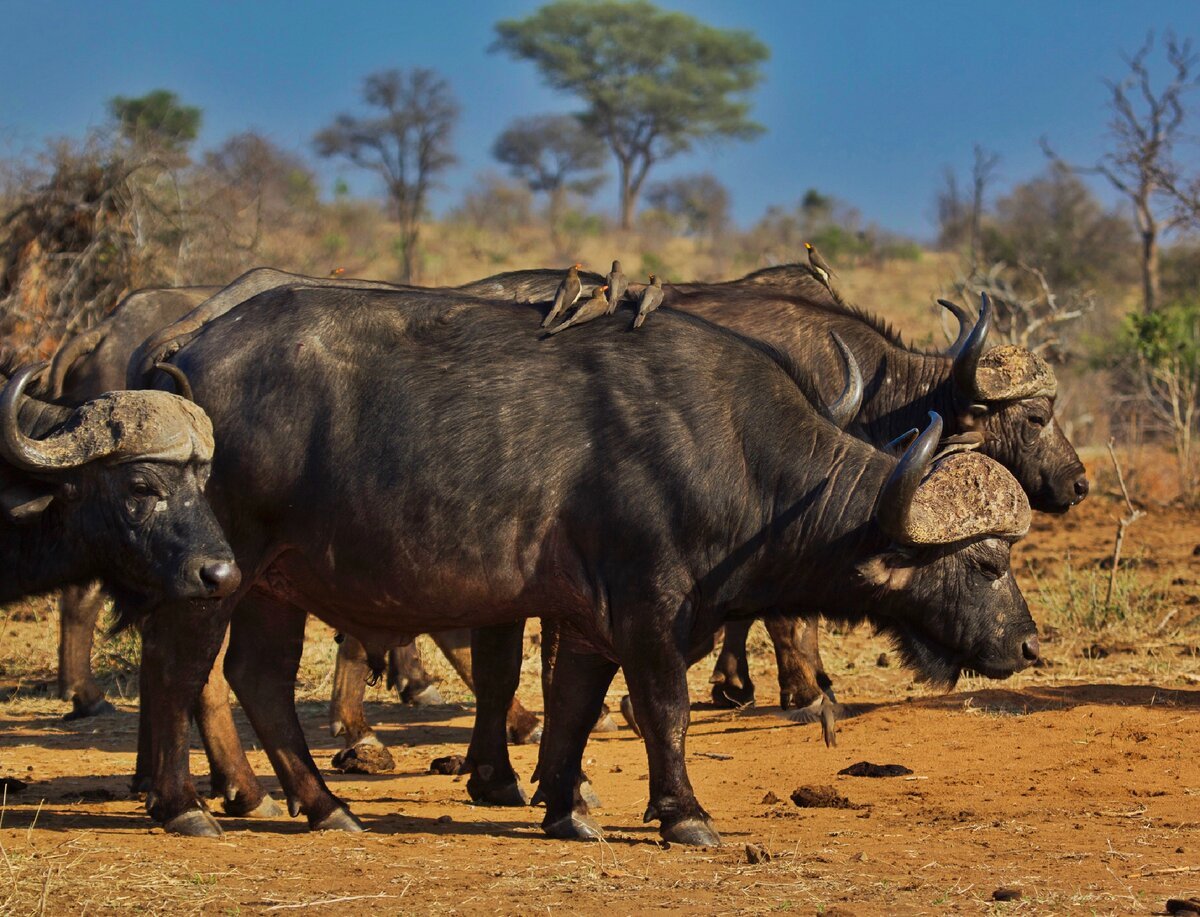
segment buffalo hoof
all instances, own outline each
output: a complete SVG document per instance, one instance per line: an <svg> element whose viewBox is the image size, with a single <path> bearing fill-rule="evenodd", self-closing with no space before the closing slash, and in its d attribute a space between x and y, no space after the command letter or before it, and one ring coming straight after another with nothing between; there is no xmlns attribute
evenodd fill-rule
<svg viewBox="0 0 1200 917"><path fill-rule="evenodd" d="M406 689L401 695L403 701L417 707L440 706L446 703L443 697L438 690L435 685L430 684L421 689L411 693Z"/></svg>
<svg viewBox="0 0 1200 917"><path fill-rule="evenodd" d="M206 837L219 838L223 836L223 832L220 826L210 813L199 809L191 809L167 821L164 826L166 833L192 837Z"/></svg>
<svg viewBox="0 0 1200 917"><path fill-rule="evenodd" d="M395 769L395 762L387 748L371 737L336 753L331 762L334 769L342 773L371 775L389 773Z"/></svg>
<svg viewBox="0 0 1200 917"><path fill-rule="evenodd" d="M472 786L472 782L468 781L468 792L473 802L477 804L506 807L524 807L529 805L529 799L525 792L518 782L514 780L506 785L498 786Z"/></svg>
<svg viewBox="0 0 1200 917"><path fill-rule="evenodd" d="M548 837L565 840L599 840L603 838L603 832L595 822L583 815L573 812L552 822L543 823L543 830Z"/></svg>
<svg viewBox="0 0 1200 917"><path fill-rule="evenodd" d="M227 816L240 818L259 819L270 819L281 818L284 813L283 809L271 796L265 795L260 802L248 808L241 798L225 799L222 804L223 811Z"/></svg>
<svg viewBox="0 0 1200 917"><path fill-rule="evenodd" d="M102 697L89 703L83 703L77 696L72 699L73 709L61 717L65 721L71 721L114 713L116 709L112 704Z"/></svg>
<svg viewBox="0 0 1200 917"><path fill-rule="evenodd" d="M312 831L339 831L349 833L362 833L366 830L360 821L347 809L340 806L319 822L310 826Z"/></svg>
<svg viewBox="0 0 1200 917"><path fill-rule="evenodd" d="M603 807L589 780L585 780L580 783L578 790L581 798L589 809Z"/></svg>
<svg viewBox="0 0 1200 917"><path fill-rule="evenodd" d="M629 696L625 695L620 702L620 708L622 715L630 729L633 731L636 736L641 737L641 732L634 715L632 702Z"/></svg>
<svg viewBox="0 0 1200 917"><path fill-rule="evenodd" d="M662 829L660 833L664 840L674 843L690 846L721 846L722 842L719 835L708 820L700 818L690 818L682 820Z"/></svg>
<svg viewBox="0 0 1200 917"><path fill-rule="evenodd" d="M618 725L608 712L604 712L593 727L592 733L612 733L618 731Z"/></svg>

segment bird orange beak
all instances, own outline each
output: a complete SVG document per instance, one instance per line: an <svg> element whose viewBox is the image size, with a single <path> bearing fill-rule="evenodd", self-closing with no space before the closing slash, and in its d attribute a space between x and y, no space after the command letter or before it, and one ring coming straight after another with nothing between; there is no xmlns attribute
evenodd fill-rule
<svg viewBox="0 0 1200 917"><path fill-rule="evenodd" d="M808 242L804 242L804 246L806 250L811 251L813 248L812 244Z"/></svg>

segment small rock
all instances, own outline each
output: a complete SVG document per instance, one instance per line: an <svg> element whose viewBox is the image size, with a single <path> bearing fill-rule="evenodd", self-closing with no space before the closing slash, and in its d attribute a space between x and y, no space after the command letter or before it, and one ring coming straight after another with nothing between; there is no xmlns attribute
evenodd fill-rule
<svg viewBox="0 0 1200 917"><path fill-rule="evenodd" d="M772 791L768 791L761 800L761 804L766 805L772 805L780 803L781 799Z"/></svg>
<svg viewBox="0 0 1200 917"><path fill-rule="evenodd" d="M761 845L749 843L745 845L745 853L747 862L751 864L757 864L771 861L771 855L769 851Z"/></svg>
<svg viewBox="0 0 1200 917"><path fill-rule="evenodd" d="M1022 896L1022 892L1018 889L1006 887L1001 887L992 892L992 899L996 901L1011 901L1020 900Z"/></svg>
<svg viewBox="0 0 1200 917"><path fill-rule="evenodd" d="M437 818L437 824L449 824L453 822L453 817L447 814L446 815L442 815Z"/></svg>
<svg viewBox="0 0 1200 917"><path fill-rule="evenodd" d="M1200 543L1193 548L1192 555L1200 557Z"/></svg>
<svg viewBox="0 0 1200 917"><path fill-rule="evenodd" d="M839 771L839 775L876 778L904 776L913 774L912 770L904 766L896 764L880 765L862 761L851 765Z"/></svg>
<svg viewBox="0 0 1200 917"><path fill-rule="evenodd" d="M876 661L877 667L886 668L890 666L890 661L887 653L881 651Z"/></svg>
<svg viewBox="0 0 1200 917"><path fill-rule="evenodd" d="M465 757L461 755L452 755L448 756L436 758L430 764L429 773L445 775L460 775L467 772L467 766Z"/></svg>

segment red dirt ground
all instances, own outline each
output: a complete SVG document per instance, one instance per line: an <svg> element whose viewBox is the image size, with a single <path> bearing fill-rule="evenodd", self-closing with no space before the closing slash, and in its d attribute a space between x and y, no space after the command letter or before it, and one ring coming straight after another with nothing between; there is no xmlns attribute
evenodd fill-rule
<svg viewBox="0 0 1200 917"><path fill-rule="evenodd" d="M793 724L767 703L774 694L770 652L759 637L753 649L761 707L735 713L696 707L688 747L691 778L726 841L722 849L663 848L652 825L641 825L647 787L644 749L628 730L593 737L586 766L605 805L594 813L608 835L599 845L549 841L537 829L542 810L478 808L468 804L463 779L426 774L431 758L464 750L470 710L458 704L421 711L376 701L368 709L397 758L397 773L384 777L329 777L371 831L366 835L309 834L300 820L227 821L224 841L166 837L125 792L133 763L136 705L122 702L117 715L72 724L59 721L66 704L41 696L28 662L41 654L53 621L5 621L0 642L0 773L31 784L3 804L0 825L0 913L143 911L501 912L672 909L709 912L894 913L1163 913L1166 899L1200 894L1200 640L1196 583L1200 515L1159 508L1131 528L1119 608L1096 615L1088 597L1109 578L1098 568L1110 552L1116 505L1099 499L1060 520L1041 520L1019 552L1019 576L1042 627L1047 665L1001 683L967 681L952 695L932 695L894 665L876 665L887 644L863 632L825 637L826 655L843 699L859 713L841 723L837 748L825 749L817 726ZM318 763L326 766L338 743L327 735L324 706L312 699L301 708ZM831 786L855 807L800 810L788 798L801 785ZM878 779L838 776L838 770L861 760L907 766L913 775ZM515 766L526 780L534 767L536 748L513 748ZM693 699L707 698L707 669L693 669ZM322 697L327 670L306 683L302 697ZM763 847L771 858L751 864L746 845ZM992 901L1001 886L1021 892L1016 901ZM537 708L535 682L527 678L522 695ZM257 749L250 756L260 775L271 771ZM204 773L203 755L195 754L192 770Z"/></svg>

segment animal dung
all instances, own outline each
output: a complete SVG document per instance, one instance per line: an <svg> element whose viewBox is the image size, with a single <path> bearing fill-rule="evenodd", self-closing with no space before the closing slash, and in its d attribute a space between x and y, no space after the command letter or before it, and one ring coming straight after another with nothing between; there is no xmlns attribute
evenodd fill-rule
<svg viewBox="0 0 1200 917"><path fill-rule="evenodd" d="M861 761L840 770L837 774L855 777L883 778L888 777L907 776L913 774L912 770L902 765L896 764L875 764L865 761Z"/></svg>
<svg viewBox="0 0 1200 917"><path fill-rule="evenodd" d="M860 809L864 807L850 802L846 797L842 796L831 786L804 785L794 790L790 797L797 807L806 808Z"/></svg>
<svg viewBox="0 0 1200 917"><path fill-rule="evenodd" d="M761 800L761 804L766 805L772 805L780 803L781 799L772 791L768 791Z"/></svg>
<svg viewBox="0 0 1200 917"><path fill-rule="evenodd" d="M1192 917L1192 915L1200 915L1200 898L1193 898L1184 899L1168 899L1165 908L1167 913L1179 917Z"/></svg>
<svg viewBox="0 0 1200 917"><path fill-rule="evenodd" d="M1006 887L1001 887L992 892L992 899L996 901L1011 901L1020 900L1022 896L1022 892L1018 889Z"/></svg>
<svg viewBox="0 0 1200 917"><path fill-rule="evenodd" d="M12 777L0 778L0 793L14 794L22 791L27 788L27 783L16 778Z"/></svg>

